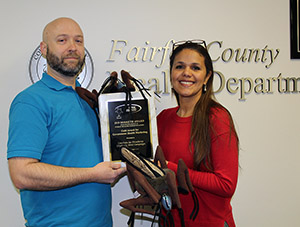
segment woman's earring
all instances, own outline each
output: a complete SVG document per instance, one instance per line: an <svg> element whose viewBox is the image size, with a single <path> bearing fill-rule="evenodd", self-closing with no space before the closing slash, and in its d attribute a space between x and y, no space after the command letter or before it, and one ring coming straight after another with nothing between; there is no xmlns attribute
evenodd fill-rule
<svg viewBox="0 0 300 227"><path fill-rule="evenodd" d="M205 94L207 90L206 85L207 84L203 84L202 89L202 93Z"/></svg>

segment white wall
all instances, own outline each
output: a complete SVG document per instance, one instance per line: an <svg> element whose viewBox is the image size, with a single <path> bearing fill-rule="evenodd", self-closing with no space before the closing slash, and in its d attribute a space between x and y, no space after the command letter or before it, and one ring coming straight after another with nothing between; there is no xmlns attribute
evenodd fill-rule
<svg viewBox="0 0 300 227"><path fill-rule="evenodd" d="M154 66L161 61L162 52L152 61L129 62L125 57L132 46L164 47L169 40L204 39L209 43L215 41L223 41L222 48L214 44L209 51L215 60L226 48L239 49L252 48L261 50L267 46L271 49L280 51L273 64L268 69L264 66L271 61L269 57L265 62L226 62L219 60L215 62L215 69L223 74L226 80L233 76L240 81L244 78L262 78L277 77L281 73L283 77L300 77L299 72L300 60L290 60L289 17L289 1L256 0L250 1L231 0L227 1L207 1L199 0L173 1L169 0L161 1L156 0L148 1L137 0L125 1L77 1L45 1L29 0L27 1L3 1L0 10L1 47L0 58L0 97L1 101L0 124L0 144L1 148L0 171L1 186L0 191L0 214L1 226L16 227L24 224L18 194L11 183L8 175L6 155L6 148L8 124L8 111L11 101L18 92L31 84L28 71L29 62L31 55L41 40L41 33L44 25L53 19L62 16L72 17L80 23L85 33L86 45L93 59L95 68L94 78L89 89L98 89L107 75L106 71L126 69L138 78L158 78L162 84L164 71L168 69L168 59L159 69ZM240 101L240 88L237 84L238 92L232 95L225 89L216 95L217 99L229 109L233 115L241 143L240 160L241 165L238 186L232 203L237 226L250 227L297 226L300 207L300 185L299 181L300 169L298 165L300 158L299 122L298 118L300 110L299 93L280 93L275 89L276 81L272 94L260 94L253 91L245 96L246 100ZM113 189L113 211L115 226L126 226L127 216L122 213L117 203L132 196L126 179L124 177ZM128 45L124 47L122 54L116 53L114 62L108 62L112 47L112 40L126 40ZM176 104L169 94L164 94L157 106L158 111ZM149 222L138 222L137 226L150 226Z"/></svg>

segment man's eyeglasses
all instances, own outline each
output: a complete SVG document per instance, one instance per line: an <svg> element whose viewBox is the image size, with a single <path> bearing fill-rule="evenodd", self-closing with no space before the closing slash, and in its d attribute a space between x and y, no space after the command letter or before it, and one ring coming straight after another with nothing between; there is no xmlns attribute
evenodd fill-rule
<svg viewBox="0 0 300 227"><path fill-rule="evenodd" d="M183 44L193 43L194 44L200 45L207 49L206 42L203 40L199 39L195 39L193 40L182 41L178 41L174 43L173 42L172 52L179 46Z"/></svg>

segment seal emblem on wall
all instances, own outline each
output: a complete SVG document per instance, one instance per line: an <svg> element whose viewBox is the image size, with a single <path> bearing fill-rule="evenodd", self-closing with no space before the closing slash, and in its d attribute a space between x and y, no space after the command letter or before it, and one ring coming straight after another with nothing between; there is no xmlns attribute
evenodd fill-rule
<svg viewBox="0 0 300 227"><path fill-rule="evenodd" d="M38 81L42 78L42 74L47 71L47 63L45 58L43 57L39 46L38 46L33 53L30 60L29 67L29 73L32 83L34 83ZM78 82L80 83L83 88L87 88L90 84L92 80L93 76L94 70L93 62L91 56L87 50L88 49L85 49L85 53L86 55L85 60L85 64L82 71L77 78Z"/></svg>

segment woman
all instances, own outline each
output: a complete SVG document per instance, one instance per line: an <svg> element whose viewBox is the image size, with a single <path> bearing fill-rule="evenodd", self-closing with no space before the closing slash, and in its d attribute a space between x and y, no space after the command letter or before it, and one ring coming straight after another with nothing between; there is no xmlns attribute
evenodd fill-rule
<svg viewBox="0 0 300 227"><path fill-rule="evenodd" d="M213 91L213 68L212 61L207 51L205 41L199 40L195 41L190 41L174 43L173 50L170 59L170 67L171 83L178 102L178 107L163 110L157 117L159 143L162 148L168 163L168 167L176 173L178 160L183 159L189 169L189 174L196 193L199 200L199 213L194 221L189 219L191 213L194 206L191 194L187 195L180 195L182 206L185 216L185 226L210 227L214 227L235 226L230 202L236 188L238 175L238 138L231 115L222 105L215 101ZM180 223L178 212L174 208L173 215L176 225Z"/></svg>

